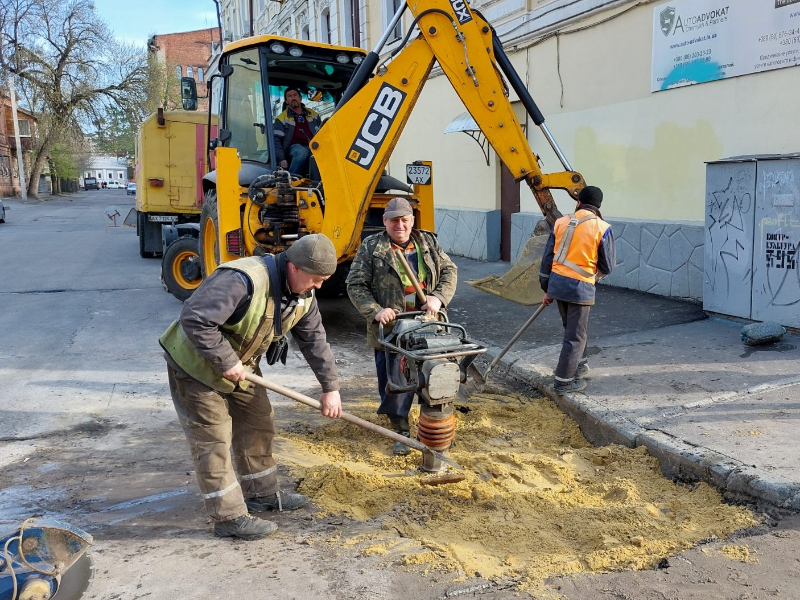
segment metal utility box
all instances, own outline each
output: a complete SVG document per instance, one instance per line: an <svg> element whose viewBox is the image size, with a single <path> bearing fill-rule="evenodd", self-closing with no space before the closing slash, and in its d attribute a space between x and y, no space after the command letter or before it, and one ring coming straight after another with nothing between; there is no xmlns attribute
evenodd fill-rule
<svg viewBox="0 0 800 600"><path fill-rule="evenodd" d="M774 321L786 326L800 328L800 274L797 251L800 240L800 154L785 155L763 155L736 157L707 164L706 176L706 222L703 301L704 309L712 312L761 321Z"/></svg>

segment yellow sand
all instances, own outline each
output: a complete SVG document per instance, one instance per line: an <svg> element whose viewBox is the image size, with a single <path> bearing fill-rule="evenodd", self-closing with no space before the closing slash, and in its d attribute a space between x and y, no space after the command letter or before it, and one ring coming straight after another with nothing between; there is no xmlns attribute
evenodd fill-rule
<svg viewBox="0 0 800 600"><path fill-rule="evenodd" d="M300 491L312 497L321 514L344 514L356 520L374 522L369 534L350 535L345 533L327 543L386 558L386 563L424 571L445 571L458 577L511 578L522 591L536 591L544 578L553 575L614 570L645 569L712 536L723 538L734 531L757 523L749 510L722 503L719 494L704 483L688 488L663 478L658 463L644 448L633 449L617 446L594 448L582 436L576 424L547 399L486 394L459 406L468 412L457 411L456 442L449 455L465 468L466 480L455 484L431 487L420 485L419 452L404 458L390 456L391 441L342 421L325 421L322 426L302 434L286 434L280 445L281 461L293 463L301 480ZM384 426L383 418L374 414L374 401L347 401L346 410Z"/></svg>

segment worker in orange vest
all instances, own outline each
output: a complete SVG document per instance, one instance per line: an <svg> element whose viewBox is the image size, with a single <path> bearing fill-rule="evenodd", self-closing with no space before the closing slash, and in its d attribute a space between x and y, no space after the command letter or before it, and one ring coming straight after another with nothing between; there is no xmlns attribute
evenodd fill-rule
<svg viewBox="0 0 800 600"><path fill-rule="evenodd" d="M586 387L589 370L586 354L589 312L595 301L595 287L597 278L610 274L615 264L615 246L611 225L602 219L600 211L603 195L599 187L587 186L579 194L575 213L563 216L556 221L545 248L541 265L540 284L545 293L543 303L546 307L555 300L565 329L561 351L556 369L554 390L558 394L583 391Z"/></svg>

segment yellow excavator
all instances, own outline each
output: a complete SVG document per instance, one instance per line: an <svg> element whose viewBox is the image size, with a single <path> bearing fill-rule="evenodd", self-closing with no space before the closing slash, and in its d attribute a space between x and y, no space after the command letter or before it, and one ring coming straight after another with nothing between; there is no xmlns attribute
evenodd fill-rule
<svg viewBox="0 0 800 600"><path fill-rule="evenodd" d="M544 118L512 65L491 25L462 0L425 0L401 5L373 51L270 36L249 37L226 46L212 86L219 95L219 130L208 148L215 153L216 170L206 175L202 182L205 199L200 219L199 250L202 274L209 275L220 263L246 256L280 252L306 233L323 233L332 240L339 255L339 269L321 292L340 293L352 259L364 235L380 230L382 210L391 197L405 196L415 209L417 227L433 230L432 164L421 160L407 166L408 179L413 185L385 175L385 167L433 67L437 63L498 155L516 179L528 183L547 221L552 224L560 215L550 189L563 189L575 199L585 184L582 176L573 170L544 123ZM307 175L297 176L278 168L272 124L283 109L283 93L289 87L301 89L305 105L322 116L322 126L310 141L311 157ZM548 175L542 172L512 107L508 86L512 87L533 122L540 127L565 169ZM406 10L414 17L407 34L390 55L381 57L384 46ZM539 270L527 251L523 272Z"/></svg>

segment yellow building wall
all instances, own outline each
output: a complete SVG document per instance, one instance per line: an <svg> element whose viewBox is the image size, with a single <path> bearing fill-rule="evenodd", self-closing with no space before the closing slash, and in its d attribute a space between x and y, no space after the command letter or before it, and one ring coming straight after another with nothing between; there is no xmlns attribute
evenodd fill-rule
<svg viewBox="0 0 800 600"><path fill-rule="evenodd" d="M619 7L563 28L562 34L516 52L512 46L506 50L546 118L546 123L574 168L583 174L588 184L600 186L605 191L604 216L676 221L703 221L705 212L705 162L743 154L797 152L800 148L796 133L800 127L797 98L800 93L800 69L793 67L660 92L650 93L653 4L645 4L607 22L576 33L565 32L603 20L631 5ZM465 110L443 75L429 81L395 151L390 166L394 176L401 176L404 163L421 158L434 160L436 206L499 208L499 170L492 155L492 167L487 167L478 145L464 134L443 134L448 122ZM530 123L528 136L534 150L541 156L545 173L563 168L537 128ZM521 211L538 211L530 192L523 188ZM561 211L569 211L574 205L564 194L556 195Z"/></svg>

